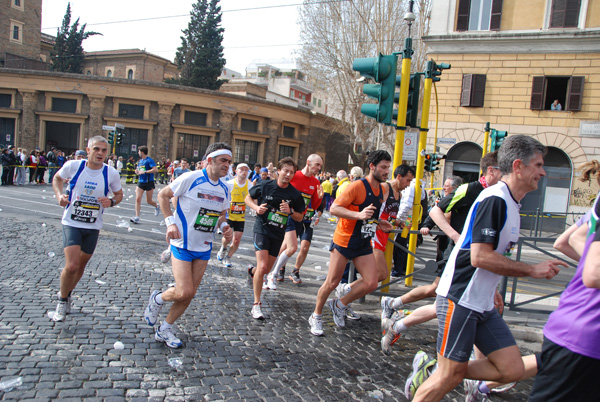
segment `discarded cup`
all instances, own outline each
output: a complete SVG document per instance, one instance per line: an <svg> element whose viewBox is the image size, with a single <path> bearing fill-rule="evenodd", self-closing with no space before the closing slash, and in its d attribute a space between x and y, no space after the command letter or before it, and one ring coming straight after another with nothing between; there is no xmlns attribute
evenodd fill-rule
<svg viewBox="0 0 600 402"><path fill-rule="evenodd" d="M322 270L322 267L320 266L315 266L315 269L318 270Z"/></svg>
<svg viewBox="0 0 600 402"><path fill-rule="evenodd" d="M162 234L163 233L159 230L155 228L152 228L151 232L154 233Z"/></svg>
<svg viewBox="0 0 600 402"><path fill-rule="evenodd" d="M324 275L320 276L318 276L314 279L317 281L322 281L326 279L326 276Z"/></svg>
<svg viewBox="0 0 600 402"><path fill-rule="evenodd" d="M117 350L123 350L124 348L124 344L122 342L118 341L114 343L114 349Z"/></svg>
<svg viewBox="0 0 600 402"><path fill-rule="evenodd" d="M125 227L129 228L130 227L129 222L128 222L125 220L117 220L116 223L117 223L117 227Z"/></svg>
<svg viewBox="0 0 600 402"><path fill-rule="evenodd" d="M178 370L182 367L183 363L183 360L180 358L168 358L168 364L175 369Z"/></svg>
<svg viewBox="0 0 600 402"><path fill-rule="evenodd" d="M0 391L9 392L14 388L22 385L22 377L18 377L13 379L1 381L0 384Z"/></svg>
<svg viewBox="0 0 600 402"><path fill-rule="evenodd" d="M54 252L48 252L48 254L47 255L52 258L53 256L54 258L55 254Z"/></svg>
<svg viewBox="0 0 600 402"><path fill-rule="evenodd" d="M52 311L50 309L47 313L48 318L50 318L52 320L54 316L55 312L56 311Z"/></svg>
<svg viewBox="0 0 600 402"><path fill-rule="evenodd" d="M47 226L45 222L44 224L43 222L42 227L46 227Z"/></svg>
<svg viewBox="0 0 600 402"><path fill-rule="evenodd" d="M134 230L130 227L126 230L128 230L128 232L132 232Z"/></svg>
<svg viewBox="0 0 600 402"><path fill-rule="evenodd" d="M95 280L95 282L101 285L105 285L106 283L106 282L99 280Z"/></svg>

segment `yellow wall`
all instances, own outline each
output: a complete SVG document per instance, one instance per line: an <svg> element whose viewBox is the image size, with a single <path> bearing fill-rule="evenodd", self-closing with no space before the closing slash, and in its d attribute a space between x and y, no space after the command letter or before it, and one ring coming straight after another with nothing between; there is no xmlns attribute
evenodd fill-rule
<svg viewBox="0 0 600 402"><path fill-rule="evenodd" d="M439 103L439 120L449 122L478 123L482 124L488 121L492 123L579 128L580 120L600 120L600 53L592 54L583 53L579 54L500 54L496 55L482 54L437 54L433 56L436 62L447 62L452 64L451 70L445 70L437 87ZM561 112L542 110L530 110L532 77L544 75L585 76L582 107L580 112ZM487 78L485 93L484 107L460 107L460 99L463 74L485 74ZM433 101L429 116L435 116L435 102Z"/></svg>
<svg viewBox="0 0 600 402"><path fill-rule="evenodd" d="M541 29L544 23L545 4L546 0L529 0L525 1L521 0L504 0L502 8L501 31Z"/></svg>
<svg viewBox="0 0 600 402"><path fill-rule="evenodd" d="M589 0L588 10L587 11L586 28L600 28L600 0Z"/></svg>

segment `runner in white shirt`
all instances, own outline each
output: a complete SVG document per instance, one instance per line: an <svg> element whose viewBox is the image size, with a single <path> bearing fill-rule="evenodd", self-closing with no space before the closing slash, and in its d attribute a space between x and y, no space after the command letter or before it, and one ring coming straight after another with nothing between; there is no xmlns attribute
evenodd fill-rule
<svg viewBox="0 0 600 402"><path fill-rule="evenodd" d="M226 240L230 242L234 234L226 221L226 213L229 208L231 195L228 185L222 179L227 173L232 159L231 146L221 142L210 145L207 149L207 168L182 175L158 193L158 199L167 227L166 240L171 243L172 267L176 285L162 292L156 290L151 294L144 316L146 323L151 326L155 325L164 302L173 302L165 321L155 330L155 340L165 342L169 348L180 348L183 342L174 335L172 325L185 311L192 300L200 284L209 260L217 227L221 229ZM177 196L177 206L175 216L171 212L169 200Z"/></svg>
<svg viewBox="0 0 600 402"><path fill-rule="evenodd" d="M53 321L64 321L71 310L71 294L84 273L85 267L92 256L95 249L102 224L102 216L105 208L112 207L118 204L123 199L123 193L118 172L113 168L104 164L108 150L108 142L103 136L96 136L89 139L87 150L89 159L67 161L53 177L53 188L59 205L65 208L62 219L65 266L61 273L59 299L57 307L53 317ZM63 193L64 185L69 180L68 193ZM113 197L109 198L111 192Z"/></svg>

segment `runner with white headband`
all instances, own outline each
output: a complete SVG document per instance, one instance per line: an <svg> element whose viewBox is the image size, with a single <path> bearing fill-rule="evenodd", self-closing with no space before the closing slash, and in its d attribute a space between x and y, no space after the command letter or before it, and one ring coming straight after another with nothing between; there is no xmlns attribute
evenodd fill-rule
<svg viewBox="0 0 600 402"><path fill-rule="evenodd" d="M169 348L178 348L182 346L181 340L176 337L172 327L174 323L185 311L192 300L200 284L210 258L216 230L220 227L227 242L231 242L233 235L233 231L226 222L225 213L229 209L231 198L230 189L222 179L227 173L232 159L231 146L220 141L209 146L207 150L207 164L206 168L182 175L159 192L158 198L167 227L166 240L171 244L172 266L175 285L162 292L156 290L152 292L144 316L146 323L151 326L155 325L164 302L173 302L165 320L155 331L155 340L165 342ZM175 214L173 217L168 200L176 196L178 200Z"/></svg>

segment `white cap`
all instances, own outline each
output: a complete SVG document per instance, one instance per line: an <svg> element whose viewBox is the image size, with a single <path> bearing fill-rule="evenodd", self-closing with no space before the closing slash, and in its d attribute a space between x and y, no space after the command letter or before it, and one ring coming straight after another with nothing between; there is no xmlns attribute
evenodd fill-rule
<svg viewBox="0 0 600 402"><path fill-rule="evenodd" d="M173 160L173 164L178 164L181 162L179 160L175 160L174 162Z"/></svg>
<svg viewBox="0 0 600 402"><path fill-rule="evenodd" d="M249 166L245 163L241 163L237 165L236 168L237 170L237 168L241 168L245 167L245 168L249 169Z"/></svg>

